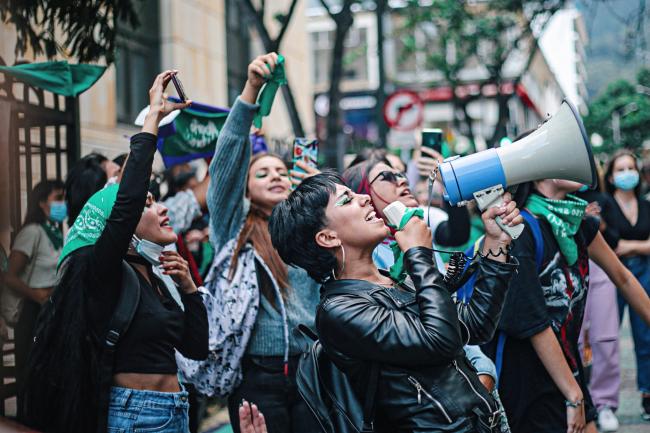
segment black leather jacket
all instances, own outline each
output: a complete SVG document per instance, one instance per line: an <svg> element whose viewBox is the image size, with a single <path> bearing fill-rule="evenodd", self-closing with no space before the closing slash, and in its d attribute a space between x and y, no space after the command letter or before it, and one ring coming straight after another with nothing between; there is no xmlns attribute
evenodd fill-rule
<svg viewBox="0 0 650 433"><path fill-rule="evenodd" d="M398 287L388 288L361 280L337 280L326 283L321 290L321 301L317 310L316 325L323 348L338 368L345 372L358 395L363 397L368 381L371 361L381 364L375 404L375 432L441 431L465 432L490 431L484 426L496 423L497 404L479 381L476 372L464 355L463 346L467 344L481 344L491 339L498 323L509 281L517 266L512 262L506 264L480 258L474 292L469 304L454 303L441 274L434 265L433 250L423 247L409 249L404 256L405 267L412 281ZM331 294L342 288L363 291L367 296Z"/></svg>

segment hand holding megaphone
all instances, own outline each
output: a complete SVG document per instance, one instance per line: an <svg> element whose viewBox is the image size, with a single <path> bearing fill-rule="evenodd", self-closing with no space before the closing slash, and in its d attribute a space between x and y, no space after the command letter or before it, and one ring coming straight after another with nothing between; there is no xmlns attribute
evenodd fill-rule
<svg viewBox="0 0 650 433"><path fill-rule="evenodd" d="M484 211L481 216L485 229L484 254L491 250L493 255L498 254L499 250L509 245L513 238L510 234L510 230L515 230L519 227L523 228L523 218L520 214L515 202L513 201L510 193L505 193L502 197L502 204L499 206L493 206Z"/></svg>
<svg viewBox="0 0 650 433"><path fill-rule="evenodd" d="M431 248L433 244L433 236L431 230L421 218L415 217L411 217L401 230L399 228L402 223L402 218L408 209L402 202L396 201L389 204L383 211L387 223L399 229L395 234L395 239L402 251L405 252L410 248L423 246L427 248Z"/></svg>

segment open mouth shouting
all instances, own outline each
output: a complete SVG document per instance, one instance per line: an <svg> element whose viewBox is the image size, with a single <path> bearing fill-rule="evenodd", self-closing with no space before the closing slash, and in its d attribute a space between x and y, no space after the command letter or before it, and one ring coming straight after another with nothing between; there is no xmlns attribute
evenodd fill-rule
<svg viewBox="0 0 650 433"><path fill-rule="evenodd" d="M366 216L365 221L371 224L378 223L383 223L383 219L378 217L377 216L375 211L374 210L370 210Z"/></svg>

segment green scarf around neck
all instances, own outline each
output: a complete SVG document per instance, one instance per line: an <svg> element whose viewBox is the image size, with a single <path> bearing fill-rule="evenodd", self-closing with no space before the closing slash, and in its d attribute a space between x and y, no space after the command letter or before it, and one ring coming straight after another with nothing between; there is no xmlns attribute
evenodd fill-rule
<svg viewBox="0 0 650 433"><path fill-rule="evenodd" d="M51 222L47 221L43 223L42 222L41 226L45 232L53 247L57 251L61 249L63 245L63 235L60 229Z"/></svg>
<svg viewBox="0 0 650 433"><path fill-rule="evenodd" d="M264 86L257 100L260 107L252 122L258 129L262 127L262 118L269 115L277 91L281 85L287 84L287 82L284 65L284 58L282 55L278 55L277 63L270 77Z"/></svg>
<svg viewBox="0 0 650 433"><path fill-rule="evenodd" d="M78 249L95 244L101 235L115 203L119 186L117 183L104 188L93 195L85 204L68 233L67 238L58 262L57 267L59 267L66 257Z"/></svg>
<svg viewBox="0 0 650 433"><path fill-rule="evenodd" d="M391 241L390 246L394 256L394 263L390 268L389 272L392 279L401 284L406 278L406 272L404 268L404 254L396 241ZM412 217L418 217L423 220L424 216L424 211L420 208L408 208L402 217L399 227L392 227L398 230L402 230Z"/></svg>
<svg viewBox="0 0 650 433"><path fill-rule="evenodd" d="M585 215L585 212L588 202L572 195L568 195L564 200L549 199L537 194L532 194L529 198L525 207L534 215L544 218L550 225L555 238L562 254L570 267L578 261L578 247L574 238L580 227L582 221Z"/></svg>

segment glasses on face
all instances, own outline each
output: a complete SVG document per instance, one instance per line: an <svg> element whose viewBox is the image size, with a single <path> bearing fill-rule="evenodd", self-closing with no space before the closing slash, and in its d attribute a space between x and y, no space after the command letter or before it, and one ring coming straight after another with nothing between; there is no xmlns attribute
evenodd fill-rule
<svg viewBox="0 0 650 433"><path fill-rule="evenodd" d="M398 184L400 180L406 180L407 178L406 174L402 172L395 172L386 170L388 171L383 171L378 174L370 183L371 186L377 179L381 178L382 181L386 181L394 184Z"/></svg>

